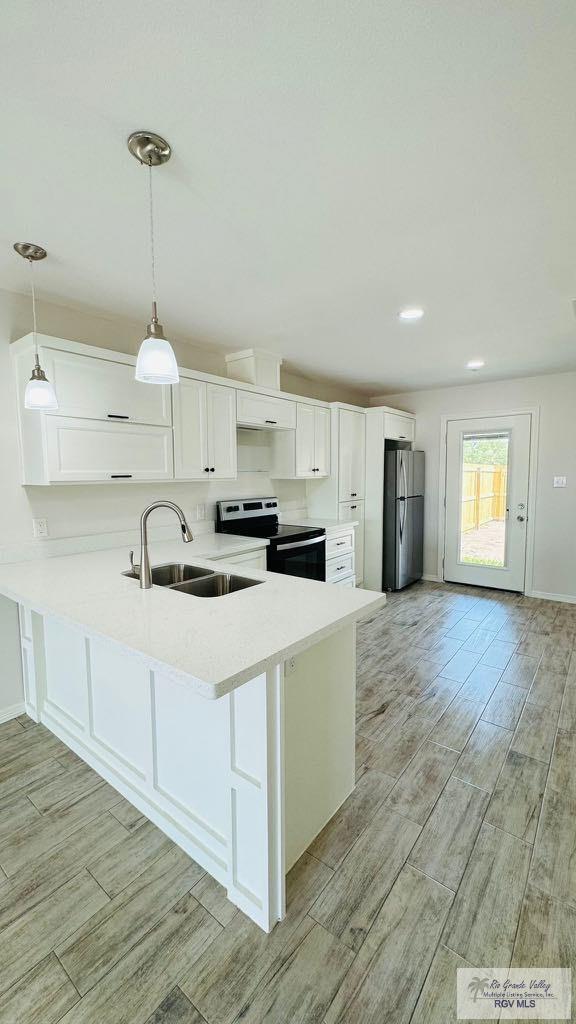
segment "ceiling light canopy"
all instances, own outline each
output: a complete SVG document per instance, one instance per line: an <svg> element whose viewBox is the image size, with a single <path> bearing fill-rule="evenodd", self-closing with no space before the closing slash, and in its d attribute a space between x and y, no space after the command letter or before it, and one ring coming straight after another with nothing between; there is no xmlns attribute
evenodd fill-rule
<svg viewBox="0 0 576 1024"><path fill-rule="evenodd" d="M483 360L477 359L479 360L471 360L466 363L466 369L474 371L483 368L485 364Z"/></svg>
<svg viewBox="0 0 576 1024"><path fill-rule="evenodd" d="M58 407L57 397L53 386L47 378L45 373L40 364L37 334L36 302L33 267L35 262L45 259L47 255L46 250L41 246L32 243L22 242L16 242L13 247L16 252L28 261L30 269L30 279L32 304L33 338L35 361L31 376L26 386L24 398L25 408L32 411L56 411Z"/></svg>
<svg viewBox="0 0 576 1024"><path fill-rule="evenodd" d="M419 321L424 315L424 310L420 307L405 307L398 314L398 318L402 321Z"/></svg>
<svg viewBox="0 0 576 1024"><path fill-rule="evenodd" d="M137 380L146 383L166 384L179 383L179 373L175 355L171 344L164 336L164 331L157 314L154 236L154 217L152 179L152 167L162 165L170 159L171 148L168 142L156 133L145 131L138 131L131 134L127 142L130 153L142 164L148 167L149 210L152 294L152 316L138 353L135 375Z"/></svg>

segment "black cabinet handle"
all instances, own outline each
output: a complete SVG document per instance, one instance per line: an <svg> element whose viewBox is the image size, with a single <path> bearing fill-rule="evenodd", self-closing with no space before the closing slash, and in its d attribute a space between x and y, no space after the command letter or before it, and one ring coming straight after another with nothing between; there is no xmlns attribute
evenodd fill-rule
<svg viewBox="0 0 576 1024"><path fill-rule="evenodd" d="M273 425L277 425L277 421L269 419L265 419L265 423Z"/></svg>
<svg viewBox="0 0 576 1024"><path fill-rule="evenodd" d="M119 420L128 420L131 418L127 415L121 414L107 414L107 418Z"/></svg>
<svg viewBox="0 0 576 1024"><path fill-rule="evenodd" d="M351 497L357 497L357 492L351 492Z"/></svg>
<svg viewBox="0 0 576 1024"><path fill-rule="evenodd" d="M132 478L132 474L111 474L111 479L127 479Z"/></svg>
<svg viewBox="0 0 576 1024"><path fill-rule="evenodd" d="M357 506L356 505L352 505L351 507L350 505L351 510L356 510L357 508Z"/></svg>
<svg viewBox="0 0 576 1024"><path fill-rule="evenodd" d="M215 472L215 468L213 467L211 467L210 470L211 473Z"/></svg>
<svg viewBox="0 0 576 1024"><path fill-rule="evenodd" d="M336 569L337 572L344 570L347 567L344 565L340 565L342 566L338 566Z"/></svg>
<svg viewBox="0 0 576 1024"><path fill-rule="evenodd" d="M209 468L210 467L205 467L204 470L204 472L208 473L210 471Z"/></svg>

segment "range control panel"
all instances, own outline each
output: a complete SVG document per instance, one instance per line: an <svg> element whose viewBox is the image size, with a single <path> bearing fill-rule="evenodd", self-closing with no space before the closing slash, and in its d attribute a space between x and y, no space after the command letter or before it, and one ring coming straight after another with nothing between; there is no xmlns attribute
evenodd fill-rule
<svg viewBox="0 0 576 1024"><path fill-rule="evenodd" d="M256 499L230 499L217 502L218 521L225 521L271 515L277 515L278 511L278 499L273 496L269 497Z"/></svg>

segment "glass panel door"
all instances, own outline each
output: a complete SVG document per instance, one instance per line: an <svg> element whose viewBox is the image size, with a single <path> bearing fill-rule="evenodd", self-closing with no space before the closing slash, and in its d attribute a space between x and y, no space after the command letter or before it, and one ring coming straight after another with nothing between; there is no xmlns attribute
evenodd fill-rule
<svg viewBox="0 0 576 1024"><path fill-rule="evenodd" d="M448 581L518 591L524 590L526 553L531 423L530 413L513 414L448 420L446 426L446 473L443 578Z"/></svg>
<svg viewBox="0 0 576 1024"><path fill-rule="evenodd" d="M460 563L498 568L504 568L507 563L507 495L510 449L510 432L496 434L480 433L464 434L462 440L461 463L461 502L459 558Z"/></svg>

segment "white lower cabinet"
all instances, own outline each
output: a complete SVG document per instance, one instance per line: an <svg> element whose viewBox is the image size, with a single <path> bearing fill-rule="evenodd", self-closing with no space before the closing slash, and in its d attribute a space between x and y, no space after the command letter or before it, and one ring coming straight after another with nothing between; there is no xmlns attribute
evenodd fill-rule
<svg viewBox="0 0 576 1024"><path fill-rule="evenodd" d="M101 421L52 415L46 417L45 422L48 483L58 483L124 480L163 480L173 478L172 428L129 423L110 423Z"/></svg>
<svg viewBox="0 0 576 1024"><path fill-rule="evenodd" d="M347 530L343 527L338 527L327 530L326 541L326 582L332 584L340 584L346 582L351 586L356 586L355 571L355 536L353 527Z"/></svg>
<svg viewBox="0 0 576 1024"><path fill-rule="evenodd" d="M355 521L359 523L355 528L355 559L356 583L359 584L363 581L364 551L364 501L357 500L349 502L340 502L338 508L338 515L339 521L344 522Z"/></svg>
<svg viewBox="0 0 576 1024"><path fill-rule="evenodd" d="M237 475L236 406L236 389L182 376L179 384L173 390L175 473L176 478L184 480L235 479Z"/></svg>

